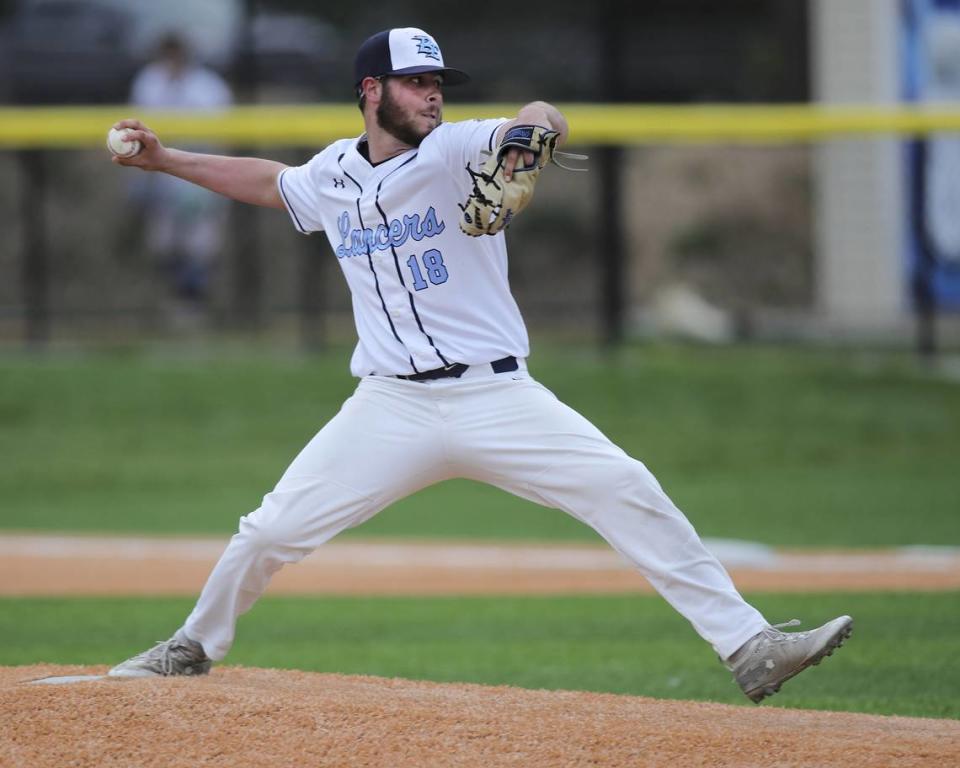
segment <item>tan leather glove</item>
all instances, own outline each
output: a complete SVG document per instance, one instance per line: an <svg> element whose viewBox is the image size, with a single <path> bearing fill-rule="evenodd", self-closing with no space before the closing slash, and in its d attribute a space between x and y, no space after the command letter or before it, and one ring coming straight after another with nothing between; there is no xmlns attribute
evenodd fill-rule
<svg viewBox="0 0 960 768"><path fill-rule="evenodd" d="M494 235L508 227L515 215L523 210L532 200L535 185L540 172L553 158L559 136L558 132L536 125L517 125L508 130L497 150L483 165L479 170L473 170L468 162L466 170L470 174L474 188L467 199L460 207L463 212L459 224L462 231L470 236ZM520 159L509 182L503 176L505 156L511 148L521 149ZM523 165L524 153L534 154L534 162L529 165Z"/></svg>

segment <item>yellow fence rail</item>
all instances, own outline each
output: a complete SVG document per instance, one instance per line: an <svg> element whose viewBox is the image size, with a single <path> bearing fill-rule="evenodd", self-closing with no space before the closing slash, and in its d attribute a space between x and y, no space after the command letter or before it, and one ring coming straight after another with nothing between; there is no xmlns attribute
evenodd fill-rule
<svg viewBox="0 0 960 768"><path fill-rule="evenodd" d="M571 143L589 145L628 145L658 143L724 142L743 143L795 143L831 138L885 135L920 135L935 132L960 132L960 107L907 107L796 105L701 105L679 106L560 104L571 124ZM321 146L336 138L357 135L363 130L359 112L354 104L332 104L315 106L285 105L244 106L217 113L147 112L126 105L86 107L0 107L0 149L81 148L102 145L109 126L119 119L135 114L156 130L165 142L210 141L235 145ZM519 104L449 105L444 111L446 120L515 115Z"/></svg>

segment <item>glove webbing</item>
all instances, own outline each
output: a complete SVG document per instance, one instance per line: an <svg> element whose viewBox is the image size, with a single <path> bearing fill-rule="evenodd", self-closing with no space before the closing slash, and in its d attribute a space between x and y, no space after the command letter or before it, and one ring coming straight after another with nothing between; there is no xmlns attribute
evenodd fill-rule
<svg viewBox="0 0 960 768"><path fill-rule="evenodd" d="M472 179L473 190L466 204L457 203L467 221L472 221L473 216L468 210L469 203L474 202L480 207L490 206L494 214L493 218L498 217L503 203L489 199L484 193L478 179L493 186L498 190L502 190L501 186L495 181L495 175L501 166L499 162L493 174L486 173L481 169L474 172L468 161L466 168Z"/></svg>

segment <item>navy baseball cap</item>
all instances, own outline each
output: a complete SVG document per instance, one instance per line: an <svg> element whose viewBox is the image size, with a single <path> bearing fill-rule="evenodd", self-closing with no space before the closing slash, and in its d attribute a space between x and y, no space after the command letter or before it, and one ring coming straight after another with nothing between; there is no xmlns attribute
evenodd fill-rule
<svg viewBox="0 0 960 768"><path fill-rule="evenodd" d="M359 88L364 78L391 75L411 75L430 72L442 73L445 85L456 85L469 81L469 76L460 70L445 66L440 48L432 36L419 28L395 28L382 31L370 37L362 43L355 58L354 73L355 88Z"/></svg>

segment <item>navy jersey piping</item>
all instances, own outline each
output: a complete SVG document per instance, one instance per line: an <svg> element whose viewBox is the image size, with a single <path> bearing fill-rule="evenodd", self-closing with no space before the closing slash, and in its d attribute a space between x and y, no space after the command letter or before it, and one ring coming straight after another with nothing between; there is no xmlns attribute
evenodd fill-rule
<svg viewBox="0 0 960 768"><path fill-rule="evenodd" d="M382 308L394 337L408 353L408 359L414 372L419 372L408 349L400 337L395 327L392 319L388 311L380 289L378 276L374 266L368 242L367 247L368 264L374 278L376 291L381 303ZM345 176L351 180L359 189L362 197L363 188L343 167L341 161L344 155L342 153L338 158L338 164ZM365 228L362 217L360 206L360 197L358 197L355 202L358 215L358 219L361 229Z"/></svg>
<svg viewBox="0 0 960 768"><path fill-rule="evenodd" d="M415 306L414 295L407 287L403 276L395 246L391 244L390 248L393 255L397 275L401 285L407 293L413 315L419 329L435 352L444 366L449 365L449 362L436 345L431 335L427 333ZM380 192L385 181L394 173L415 159L418 154L414 155L385 176L378 184L375 199L375 205L381 216L385 225L389 226L389 220L379 201Z"/></svg>
<svg viewBox="0 0 960 768"><path fill-rule="evenodd" d="M493 146L495 137L497 133L503 125L503 122L494 128L490 135L488 143L488 148L491 153L493 152Z"/></svg>
<svg viewBox="0 0 960 768"><path fill-rule="evenodd" d="M293 218L298 230L303 234L310 234L302 224L284 188L284 175L289 168L284 168L279 175L279 189L282 198Z"/></svg>

